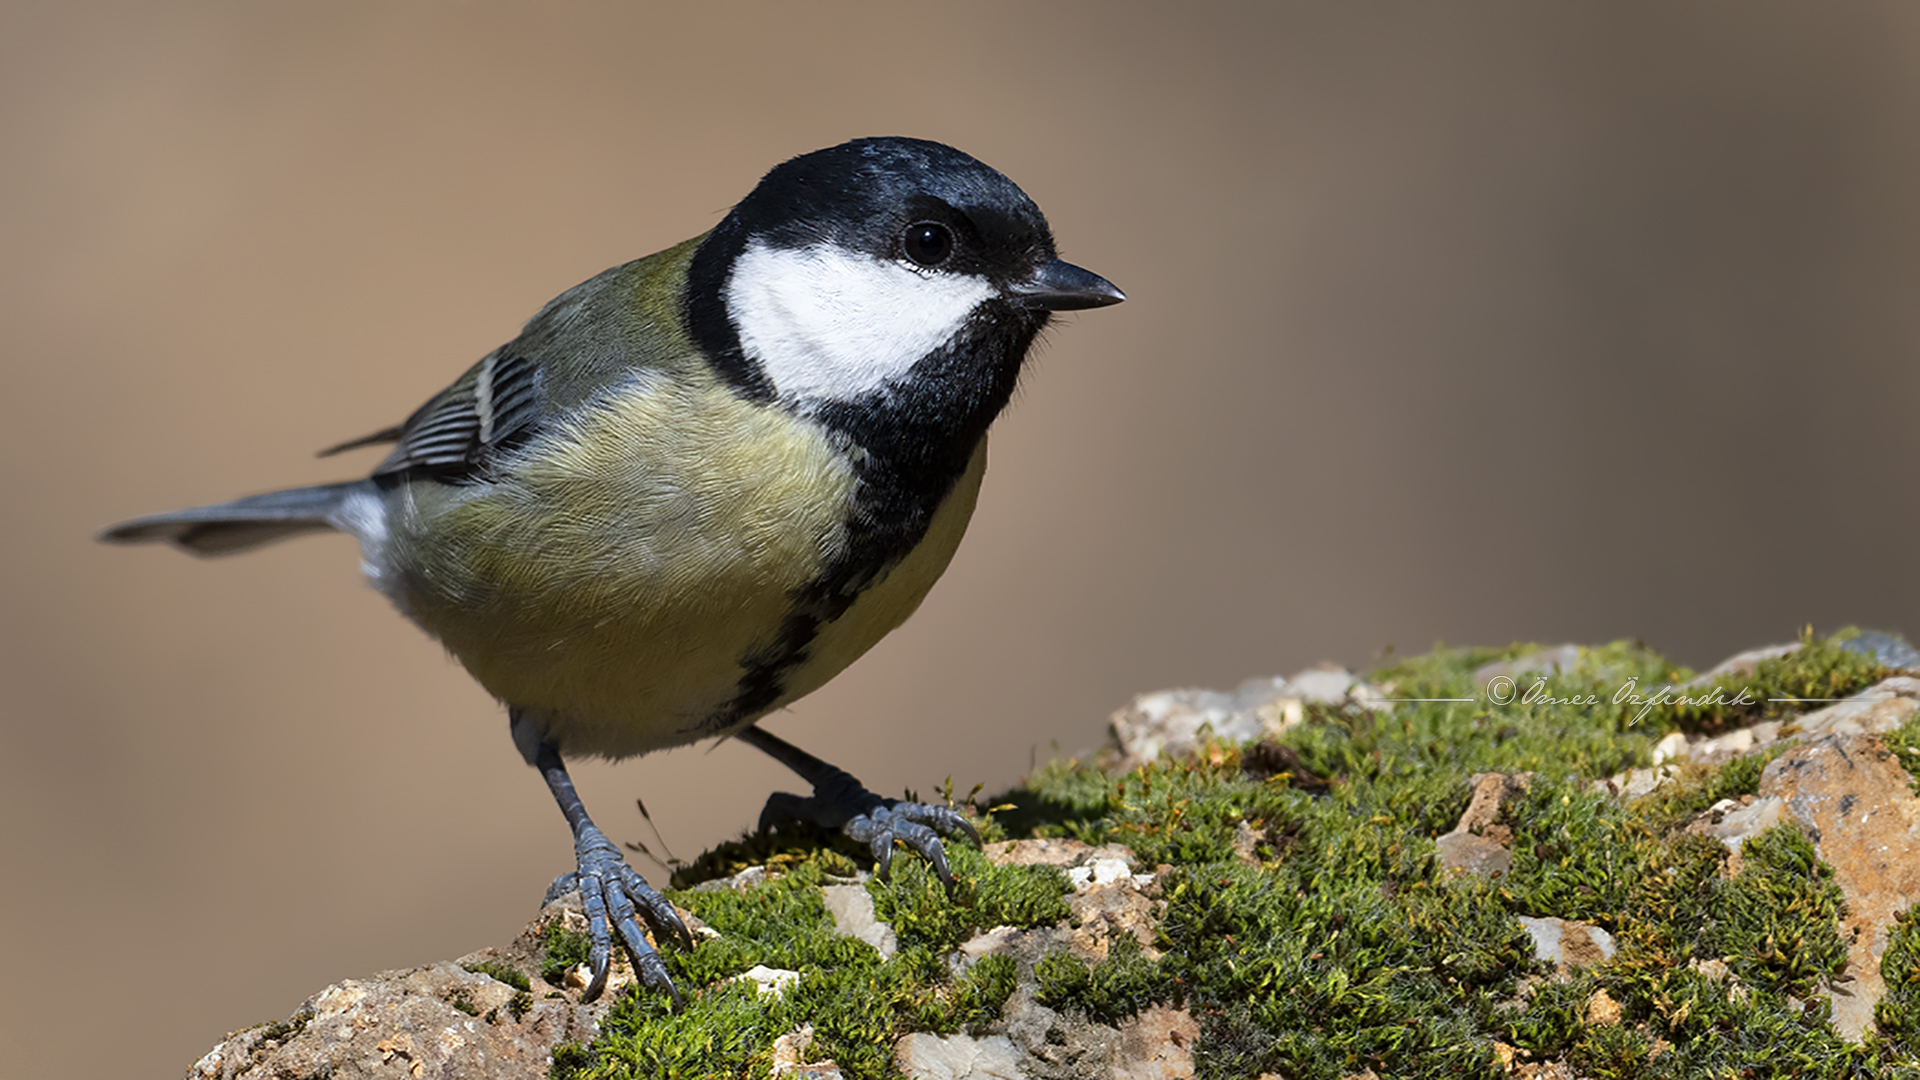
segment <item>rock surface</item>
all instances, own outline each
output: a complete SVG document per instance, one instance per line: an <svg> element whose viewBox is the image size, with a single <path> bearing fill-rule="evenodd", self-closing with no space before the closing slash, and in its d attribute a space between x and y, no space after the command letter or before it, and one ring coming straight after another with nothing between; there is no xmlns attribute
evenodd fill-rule
<svg viewBox="0 0 1920 1080"><path fill-rule="evenodd" d="M1647 793L1678 772L1670 764L1683 759L1698 764L1715 765L1762 750L1782 741L1809 741L1827 735L1884 734L1894 730L1920 714L1920 678L1896 674L1846 699L1798 716L1790 722L1766 721L1710 736L1672 732L1656 746L1653 767L1619 774L1601 784L1612 784L1619 793L1633 798Z"/></svg>
<svg viewBox="0 0 1920 1080"><path fill-rule="evenodd" d="M1596 966L1612 959L1615 953L1613 937L1605 930L1593 924L1554 917L1540 918L1520 916L1519 920L1534 941L1536 958L1554 965L1564 974L1570 966Z"/></svg>
<svg viewBox="0 0 1920 1080"><path fill-rule="evenodd" d="M1623 798L1639 798L1683 774L1683 763L1717 765L1787 743L1796 744L1766 768L1758 795L1721 802L1687 828L1722 840L1733 853L1734 871L1745 839L1789 819L1801 825L1833 872L1849 906L1843 931L1852 941L1847 970L1831 997L1833 1024L1841 1035L1857 1042L1872 1027L1874 1006L1886 993L1879 967L1894 917L1920 899L1920 801L1911 794L1908 772L1879 738L1920 716L1920 651L1898 637L1869 631L1843 645L1901 672L1847 698L1785 721L1771 720L1708 736L1671 732L1654 747L1652 768L1630 770L1594 785ZM1306 700L1384 707L1379 690L1324 669L1287 679L1249 679L1231 694L1191 689L1142 695L1111 719L1120 767L1197 752L1203 724L1222 739L1243 741L1273 735L1298 722ZM1496 878L1511 870L1511 833L1498 821L1501 804L1526 788L1527 777L1481 774L1472 777L1470 804L1453 830L1434 838L1440 863L1451 870ZM1598 927L1543 915L1522 917L1540 957L1559 966L1603 964L1613 956L1613 939ZM1567 644L1474 670L1476 684L1569 673L1580 663L1581 649ZM1750 678L1761 662L1801 649L1797 642L1743 651L1683 685L1693 693ZM1306 675L1322 677L1311 699L1301 689Z"/></svg>
<svg viewBox="0 0 1920 1080"><path fill-rule="evenodd" d="M1022 1056L1011 1039L1003 1035L978 1038L964 1035L942 1037L924 1033L916 1033L904 1037L896 1044L894 1063L904 1074L917 1080L1021 1080L1026 1074L1022 1067Z"/></svg>
<svg viewBox="0 0 1920 1080"><path fill-rule="evenodd" d="M580 968L553 986L540 977L543 932L553 922L577 931L586 927L576 892L552 901L512 944L445 962L336 983L313 996L291 1020L238 1032L217 1045L188 1071L189 1080L282 1080L317 1076L390 1080L536 1080L547 1076L557 1043L588 1043L633 976L617 953L608 993L590 1007L578 1001L586 980ZM1117 935L1130 935L1152 955L1153 926L1159 912L1154 873L1136 873L1132 853L1123 847L1056 839L988 844L989 859L1002 864L1059 866L1073 884L1069 919L1056 927L1017 931L1002 927L976 936L955 954L964 965L989 955L1011 955L1019 967L1019 984L994 1030L977 1036L909 1034L894 1046L894 1064L905 1076L929 1080L1108 1077L1114 1080L1176 1080L1193 1076L1192 1048L1199 1026L1185 1010L1157 1005L1115 1027L1057 1012L1038 1003L1033 965L1052 952L1069 951L1089 963L1104 959ZM823 886L822 897L842 932L890 952L895 932L878 918L863 884ZM784 1080L835 1080L843 1074L831 1060L809 1060L810 1029L802 1027L773 1041L773 1075ZM739 975L763 993L783 993L806 974L761 966ZM758 866L705 887L745 890L778 876ZM469 966L501 965L528 977L525 991ZM696 936L715 933L682 910Z"/></svg>
<svg viewBox="0 0 1920 1080"><path fill-rule="evenodd" d="M895 1067L916 1080L967 1076L998 1077L1011 1060L1010 1077L1130 1080L1184 1080L1194 1075L1192 1047L1200 1029L1188 1011L1167 1006L1153 1006L1115 1027L1051 1009L1037 1001L1033 965L1064 948L1088 963L1104 959L1118 935L1132 936L1152 958L1153 928L1163 906L1156 895L1156 874L1135 872L1133 853L1120 845L1093 846L1073 839L1040 839L987 844L987 858L1000 865L1053 865L1065 870L1075 889L1068 902L1072 915L1063 925L1024 931L995 927L962 944L958 953L969 963L989 955L1008 955L1017 962L1019 982L990 1038L911 1036L896 1046ZM945 1072L963 1065L975 1072ZM1004 1043L992 1040L1004 1030Z"/></svg>
<svg viewBox="0 0 1920 1080"><path fill-rule="evenodd" d="M1831 997L1834 1026L1846 1037L1857 1041L1873 1022L1874 1005L1886 994L1880 967L1893 917L1920 898L1920 801L1911 794L1909 774L1876 736L1865 734L1832 734L1793 749L1768 765L1759 790L1762 800L1778 800L1814 841L1821 859L1830 865L1848 904L1843 927L1851 939L1845 979Z"/></svg>
<svg viewBox="0 0 1920 1080"><path fill-rule="evenodd" d="M592 1006L580 1004L578 990L549 985L539 977L541 932L553 921L579 930L586 926L575 892L548 905L509 947L479 951L456 961L380 973L363 980L345 980L317 992L286 1022L256 1027L230 1036L197 1061L188 1072L189 1080L277 1080L299 1077L465 1080L520 1080L547 1075L553 1047L562 1041L588 1042L618 994L610 991ZM491 975L469 970L467 965L503 965L529 977L525 992ZM625 966L615 974L623 985L633 980Z"/></svg>
<svg viewBox="0 0 1920 1080"><path fill-rule="evenodd" d="M1498 821L1502 803L1527 790L1532 775L1525 773L1510 776L1498 773L1482 773L1471 777L1471 801L1453 830L1435 840L1442 865L1449 869L1491 877L1503 876L1511 867L1511 829Z"/></svg>
<svg viewBox="0 0 1920 1080"><path fill-rule="evenodd" d="M1744 840L1785 821L1798 825L1813 841L1847 899L1848 968L1830 996L1835 1029L1851 1040L1867 1034L1883 988L1879 968L1893 917L1920 898L1920 808L1902 764L1880 738L1920 714L1920 668L1815 711L1708 736L1674 733L1656 744L1652 765L1597 782L1596 788L1623 799L1646 794L1694 767L1790 746L1765 769L1757 794L1722 800L1685 827L1726 843L1736 868ZM511 945L446 962L340 982L317 993L288 1021L238 1032L220 1043L189 1070L191 1080L375 1077L532 1078L547 1077L556 1044L590 1042L633 975L618 957L607 994L591 1007L579 1002L583 969L541 980L542 936L549 924L585 929L576 895L550 903ZM1125 937L1156 959L1156 928L1166 909L1158 884L1170 867L1143 867L1129 848L1056 838L989 843L984 852L997 865L1054 865L1066 876L1068 917L1054 926L986 928L946 956L956 972L993 955L1014 960L1015 987L995 1020L958 1035L908 1034L892 1045L892 1066L907 1077L947 1080L1026 1077L1174 1080L1193 1076L1200 1024L1190 1012L1163 1001L1111 1025L1042 1004L1035 964L1063 953L1097 964ZM1112 719L1120 759L1104 763L1112 770L1202 750L1210 731L1223 742L1268 738L1302 722L1309 706L1333 706L1349 719L1394 708L1378 691L1337 668L1319 668L1287 678L1251 679L1229 694L1194 689L1143 695ZM1497 879L1511 871L1513 831L1503 816L1533 781L1533 774L1479 773L1470 779L1466 808L1451 831L1433 838L1443 867ZM1535 956L1559 972L1611 962L1614 941L1598 926L1537 912L1518 918L1533 939ZM899 945L860 879L828 879L820 898L840 932L892 957ZM780 1080L840 1080L840 1067L809 1052L813 1031L805 1023L762 1048ZM1476 670L1479 681L1568 672L1580 663L1580 649L1563 647ZM788 994L808 973L761 966L740 974L763 994ZM1569 1076L1564 1063L1518 1060L1498 1041L1492 1048L1507 1076ZM1242 820L1222 858L1260 867L1259 823ZM1624 1024L1622 1006L1601 990L1584 999L1579 1010L1589 1028ZM1787 645L1736 656L1702 679L1737 678ZM756 866L700 889L750 890L782 874ZM1861 639L1880 658L1908 658L1905 641ZM1294 766L1261 762L1250 749L1245 769L1257 780ZM1695 961L1708 978L1728 979L1724 962ZM683 912L697 937L716 933ZM1290 780L1303 789L1322 780L1301 773Z"/></svg>
<svg viewBox="0 0 1920 1080"><path fill-rule="evenodd" d="M1798 743L1766 767L1757 797L1722 802L1688 828L1721 839L1737 855L1744 840L1785 820L1795 820L1812 840L1821 859L1832 866L1849 908L1843 929L1852 940L1845 979L1831 995L1833 1025L1844 1037L1857 1042L1872 1027L1874 1007L1886 993L1879 967L1893 917L1920 899L1920 802L1911 795L1909 773L1880 739L1920 714L1920 678L1896 674L1853 696L1785 722L1766 722L1709 737L1673 733L1656 753L1656 760L1718 764L1786 742ZM1677 772L1675 765L1663 764L1614 777L1608 783L1627 798L1648 793ZM1741 654L1713 670L1738 678L1761 660L1796 648L1783 646ZM1902 640L1874 644L1888 655L1904 659Z"/></svg>
<svg viewBox="0 0 1920 1080"><path fill-rule="evenodd" d="M1222 742L1246 742L1277 735L1303 721L1307 704L1385 707L1380 692L1338 666L1323 665L1286 678L1275 677L1248 679L1231 693L1189 688L1142 694L1110 718L1110 731L1121 753L1108 770L1122 773L1165 755L1177 757L1191 756L1199 746L1204 727Z"/></svg>
<svg viewBox="0 0 1920 1080"><path fill-rule="evenodd" d="M832 1060L808 1061L808 1049L813 1040L813 1029L811 1025L805 1025L776 1039L773 1047L771 1073L774 1080L843 1080L844 1074Z"/></svg>
<svg viewBox="0 0 1920 1080"><path fill-rule="evenodd" d="M842 935L856 938L872 945L884 960L892 957L898 950L897 937L892 927L878 920L872 896L862 884L827 885L823 890L827 910L835 920L836 928Z"/></svg>

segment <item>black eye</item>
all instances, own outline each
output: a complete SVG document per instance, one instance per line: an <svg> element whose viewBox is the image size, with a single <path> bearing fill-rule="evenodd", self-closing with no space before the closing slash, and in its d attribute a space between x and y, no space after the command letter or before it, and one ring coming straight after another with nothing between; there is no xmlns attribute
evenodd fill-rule
<svg viewBox="0 0 1920 1080"><path fill-rule="evenodd" d="M903 236L903 248L909 259L922 266L931 267L944 262L952 253L954 244L950 230L943 225L931 222L920 222L909 226Z"/></svg>

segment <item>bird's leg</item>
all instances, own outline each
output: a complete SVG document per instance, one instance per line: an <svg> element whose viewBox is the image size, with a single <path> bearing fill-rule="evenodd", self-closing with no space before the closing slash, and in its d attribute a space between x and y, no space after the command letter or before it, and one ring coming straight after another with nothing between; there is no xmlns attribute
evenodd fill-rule
<svg viewBox="0 0 1920 1080"><path fill-rule="evenodd" d="M901 841L927 859L942 882L951 889L953 882L939 833L969 835L977 846L982 839L968 819L950 807L884 798L869 791L854 777L755 726L739 731L737 738L766 752L806 780L815 790L810 798L781 792L769 796L759 824L763 830L784 820L799 820L837 829L858 842L867 844L875 859L877 875L884 879L888 875L895 841Z"/></svg>
<svg viewBox="0 0 1920 1080"><path fill-rule="evenodd" d="M575 841L577 872L555 881L549 899L577 883L589 922L591 980L584 997L591 1002L602 993L608 977L612 952L610 926L618 931L641 983L668 993L677 1007L681 999L661 958L642 932L637 919L642 917L661 939L672 938L691 949L692 938L670 903L626 863L620 851L590 819L553 743L543 740L536 747L533 760L570 825Z"/></svg>

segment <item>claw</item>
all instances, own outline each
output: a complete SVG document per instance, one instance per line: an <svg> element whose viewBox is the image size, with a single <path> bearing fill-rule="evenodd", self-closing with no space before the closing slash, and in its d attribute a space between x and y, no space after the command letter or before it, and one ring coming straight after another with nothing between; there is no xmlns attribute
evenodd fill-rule
<svg viewBox="0 0 1920 1080"><path fill-rule="evenodd" d="M939 834L965 834L978 846L982 839L972 824L950 807L883 798L870 792L851 775L752 725L738 732L737 738L766 752L788 766L814 787L814 795L805 798L788 793L770 795L761 815L760 826L763 831L783 821L802 820L827 828L838 828L851 839L867 845L876 862L876 877L887 878L896 840L901 841L924 857L950 892L955 886Z"/></svg>
<svg viewBox="0 0 1920 1080"><path fill-rule="evenodd" d="M886 804L851 819L842 827L845 834L856 841L868 844L876 860L876 877L887 879L896 841L903 843L927 860L935 874L949 892L956 888L939 833L965 833L978 845L981 839L976 829L958 813L944 806L888 800Z"/></svg>
<svg viewBox="0 0 1920 1080"><path fill-rule="evenodd" d="M670 904L627 865L618 849L590 822L582 828L576 845L577 881L588 920L590 981L583 1000L596 1000L605 989L611 966L614 930L625 946L637 978L642 984L670 995L677 1010L682 999L657 951L649 942L638 921L643 917L658 939L670 939L691 949L692 937Z"/></svg>
<svg viewBox="0 0 1920 1080"><path fill-rule="evenodd" d="M982 842L978 832L965 818L948 807L872 797L872 807L848 817L843 806L823 801L821 797L806 799L780 792L769 799L760 823L763 829L784 820L802 820L839 829L851 839L868 847L875 861L875 875L884 881L888 878L896 842L901 842L924 858L949 891L955 886L940 834L969 836L977 846Z"/></svg>
<svg viewBox="0 0 1920 1080"><path fill-rule="evenodd" d="M677 1010L683 1001L659 955L640 927L642 917L660 940L672 939L691 949L692 936L670 904L626 863L621 851L592 823L560 758L558 746L540 736L536 727L520 709L509 710L515 741L541 773L575 837L576 873L558 878L548 892L549 902L570 883L578 886L588 920L590 981L584 996L588 1002L597 999L605 989L610 970L615 930L626 948L637 979L648 987L667 992Z"/></svg>

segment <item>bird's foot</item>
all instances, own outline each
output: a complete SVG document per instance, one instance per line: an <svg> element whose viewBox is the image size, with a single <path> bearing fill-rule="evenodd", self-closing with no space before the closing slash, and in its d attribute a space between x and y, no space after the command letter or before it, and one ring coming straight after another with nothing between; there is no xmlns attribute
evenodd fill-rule
<svg viewBox="0 0 1920 1080"><path fill-rule="evenodd" d="M867 846L876 861L876 873L883 881L888 877L896 840L924 857L949 891L954 884L940 835L967 835L978 846L982 841L977 829L959 812L947 806L884 798L873 794L844 773L840 773L851 785L829 785L808 798L780 792L769 796L759 824L763 831L784 821L797 820L840 830L844 835Z"/></svg>
<svg viewBox="0 0 1920 1080"><path fill-rule="evenodd" d="M588 922L590 980L583 998L589 1002L599 997L609 978L615 929L627 949L636 977L645 986L667 992L677 1008L681 1000L662 959L640 928L642 918L660 941L673 940L691 949L692 937L670 903L627 864L620 851L599 829L588 822L576 838L577 872L558 878L548 892L549 901L573 887L579 888Z"/></svg>
<svg viewBox="0 0 1920 1080"><path fill-rule="evenodd" d="M753 724L737 732L735 736L791 768L814 788L811 798L780 792L769 797L759 823L763 831L780 823L796 819L839 831L868 847L876 861L876 874L885 880L890 868L895 841L904 843L924 857L951 893L954 883L939 834L965 834L978 845L982 839L972 824L952 807L884 798L870 792L852 775L809 754Z"/></svg>

